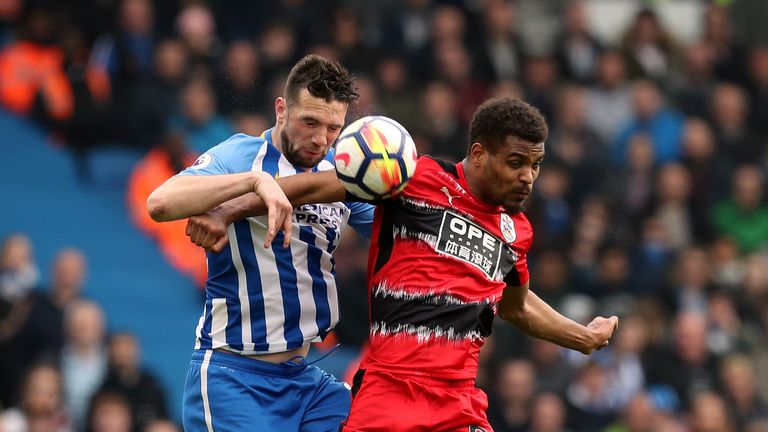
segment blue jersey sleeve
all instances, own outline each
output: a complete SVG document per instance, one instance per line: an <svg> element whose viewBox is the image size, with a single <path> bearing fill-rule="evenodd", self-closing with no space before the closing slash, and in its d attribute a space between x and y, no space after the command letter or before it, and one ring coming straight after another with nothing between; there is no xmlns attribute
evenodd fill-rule
<svg viewBox="0 0 768 432"><path fill-rule="evenodd" d="M367 239L369 239L371 235L375 207L369 204L360 202L345 202L345 204L350 210L350 216L348 222L360 235Z"/></svg>
<svg viewBox="0 0 768 432"><path fill-rule="evenodd" d="M230 174L251 171L252 165L257 154L266 141L263 138L246 135L241 133L233 136L205 152L189 167L182 171L176 175L207 175Z"/></svg>

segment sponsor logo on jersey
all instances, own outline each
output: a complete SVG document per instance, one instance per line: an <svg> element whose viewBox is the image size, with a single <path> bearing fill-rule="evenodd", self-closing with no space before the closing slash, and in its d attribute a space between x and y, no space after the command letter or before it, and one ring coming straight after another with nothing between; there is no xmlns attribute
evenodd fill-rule
<svg viewBox="0 0 768 432"><path fill-rule="evenodd" d="M508 215L506 213L502 213L500 219L500 229L503 236L508 243L513 243L516 239L516 232L514 222L512 218Z"/></svg>
<svg viewBox="0 0 768 432"><path fill-rule="evenodd" d="M448 202L449 206L453 206L453 198L457 198L461 195L451 195L450 192L446 186L443 186L440 190L446 195Z"/></svg>
<svg viewBox="0 0 768 432"><path fill-rule="evenodd" d="M446 211L443 215L436 248L437 251L464 261L480 269L487 274L489 278L494 278L498 269L503 247L507 247L502 242L475 223L452 212Z"/></svg>
<svg viewBox="0 0 768 432"><path fill-rule="evenodd" d="M191 166L190 168L193 169L201 169L206 167L210 165L213 160L213 158L211 154L205 153L201 155L200 155Z"/></svg>
<svg viewBox="0 0 768 432"><path fill-rule="evenodd" d="M487 430L479 426L473 425L469 427L469 432L487 432Z"/></svg>
<svg viewBox="0 0 768 432"><path fill-rule="evenodd" d="M294 222L300 225L306 225L319 224L337 231L342 225L346 209L343 205L323 204L308 204L298 207L294 212Z"/></svg>

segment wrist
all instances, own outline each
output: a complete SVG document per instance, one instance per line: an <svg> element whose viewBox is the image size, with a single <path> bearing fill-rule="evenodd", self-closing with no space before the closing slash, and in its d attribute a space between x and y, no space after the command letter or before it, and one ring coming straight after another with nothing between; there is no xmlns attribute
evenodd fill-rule
<svg viewBox="0 0 768 432"><path fill-rule="evenodd" d="M256 193L258 189L263 182L272 178L268 173L261 171L253 171L251 178L251 191Z"/></svg>
<svg viewBox="0 0 768 432"><path fill-rule="evenodd" d="M229 202L225 202L214 208L209 212L212 215L214 215L222 221L227 226L235 222L241 218L237 218L237 207Z"/></svg>

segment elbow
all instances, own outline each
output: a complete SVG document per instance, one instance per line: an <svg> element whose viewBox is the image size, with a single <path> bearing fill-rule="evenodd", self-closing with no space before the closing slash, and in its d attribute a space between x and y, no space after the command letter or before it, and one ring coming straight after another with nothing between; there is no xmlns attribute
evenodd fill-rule
<svg viewBox="0 0 768 432"><path fill-rule="evenodd" d="M504 320L512 324L517 326L521 323L525 321L525 313L524 308L510 307L499 308L499 316Z"/></svg>
<svg viewBox="0 0 768 432"><path fill-rule="evenodd" d="M168 209L167 200L162 196L164 195L155 190L149 197L146 204L148 213L153 220L157 222L163 222L171 220Z"/></svg>

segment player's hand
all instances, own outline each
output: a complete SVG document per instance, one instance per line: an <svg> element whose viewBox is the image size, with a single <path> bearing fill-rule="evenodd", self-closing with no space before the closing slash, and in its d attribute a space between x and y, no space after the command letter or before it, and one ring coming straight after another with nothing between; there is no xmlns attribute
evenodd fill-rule
<svg viewBox="0 0 768 432"><path fill-rule="evenodd" d="M229 225L223 212L218 207L204 214L190 217L187 222L186 230L186 234L194 244L203 248L217 253L221 252L228 243L227 226Z"/></svg>
<svg viewBox="0 0 768 432"><path fill-rule="evenodd" d="M611 318L597 317L586 326L588 330L592 333L592 341L588 346L580 351L585 354L590 354L595 350L599 350L608 345L613 333L618 327L619 322L618 317L614 316L609 317Z"/></svg>
<svg viewBox="0 0 768 432"><path fill-rule="evenodd" d="M284 231L284 236L283 247L287 248L290 244L292 229L293 207L283 191L274 179L266 173L259 173L261 174L254 186L254 191L262 200L267 210L268 220L267 232L265 238L264 247L269 248L272 242L279 231Z"/></svg>

